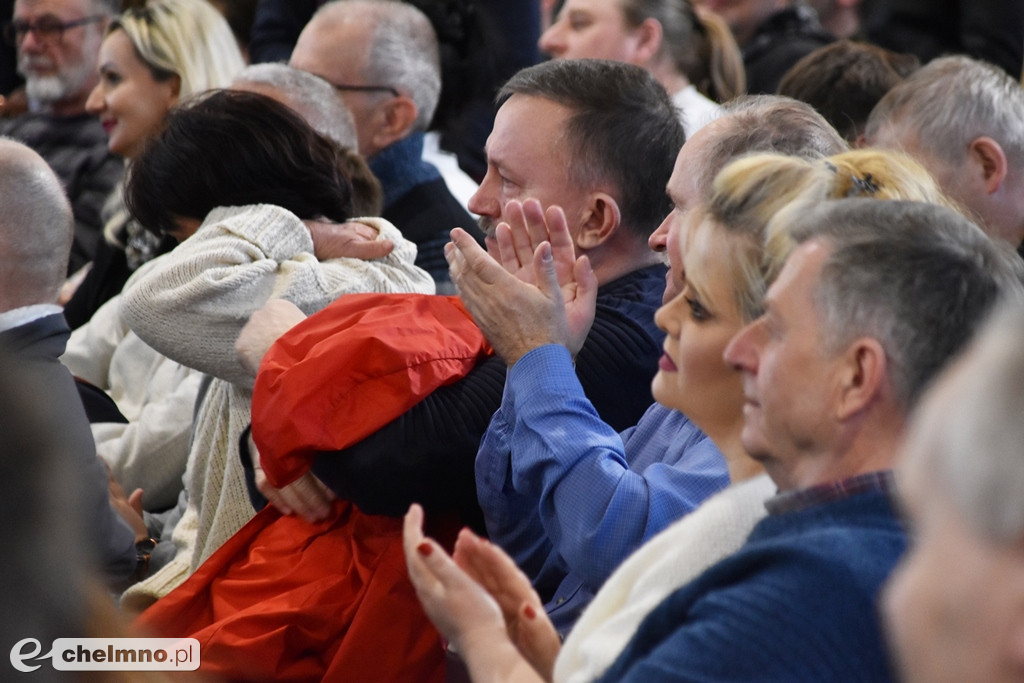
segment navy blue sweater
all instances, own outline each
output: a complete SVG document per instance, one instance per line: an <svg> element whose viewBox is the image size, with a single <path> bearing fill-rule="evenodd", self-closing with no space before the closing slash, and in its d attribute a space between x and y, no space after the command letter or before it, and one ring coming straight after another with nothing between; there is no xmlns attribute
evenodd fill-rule
<svg viewBox="0 0 1024 683"><path fill-rule="evenodd" d="M892 681L876 606L879 589L906 547L905 533L885 493L871 492L766 518L756 526L744 547L668 597L644 620L631 642L601 680L609 681Z"/></svg>

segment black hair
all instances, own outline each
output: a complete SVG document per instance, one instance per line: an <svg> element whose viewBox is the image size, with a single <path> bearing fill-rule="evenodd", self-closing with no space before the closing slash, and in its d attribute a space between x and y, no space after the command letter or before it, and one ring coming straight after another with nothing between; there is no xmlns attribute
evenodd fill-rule
<svg viewBox="0 0 1024 683"><path fill-rule="evenodd" d="M614 61L585 59L581 60L554 60L521 70L507 82L498 95L499 104L515 94L538 96L565 106L573 112L566 128L573 164L569 171L574 182L585 188L609 181L617 190L623 225L643 237L649 236L673 208L664 191L685 137L676 110L663 87L645 70L636 66Z"/></svg>
<svg viewBox="0 0 1024 683"><path fill-rule="evenodd" d="M203 220L211 210L220 206L238 206L261 203L278 205L302 219L323 217L342 223L351 216L352 187L343 162L345 149L314 131L297 113L268 97L250 92L214 90L168 112L162 132L149 141L130 167L124 197L130 213L146 228L159 234L176 230L178 218Z"/></svg>

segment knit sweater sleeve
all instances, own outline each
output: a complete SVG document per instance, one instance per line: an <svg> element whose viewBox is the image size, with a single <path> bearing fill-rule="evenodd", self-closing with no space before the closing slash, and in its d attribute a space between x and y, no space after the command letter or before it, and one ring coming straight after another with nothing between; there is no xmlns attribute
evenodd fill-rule
<svg viewBox="0 0 1024 683"><path fill-rule="evenodd" d="M139 337L172 360L249 389L254 381L237 359L233 344L252 313L272 298L290 300L308 315L340 295L355 292L433 292L431 277L412 265L416 247L402 238L394 227L380 220L375 223L380 239L391 239L397 245L389 256L373 261L345 258L320 263L314 255L311 235L302 221L284 208L268 205L213 209L197 232L170 253L145 265L127 283L122 302L124 317Z"/></svg>

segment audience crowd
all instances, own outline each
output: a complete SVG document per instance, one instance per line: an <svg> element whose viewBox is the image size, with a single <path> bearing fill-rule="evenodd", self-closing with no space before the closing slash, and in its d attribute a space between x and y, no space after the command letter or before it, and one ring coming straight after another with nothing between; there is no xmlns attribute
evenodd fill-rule
<svg viewBox="0 0 1024 683"><path fill-rule="evenodd" d="M1024 680L1018 604L1024 572L1024 467L1017 410L1024 400L1024 5L1006 0L517 0L510 2L415 0L14 0L6 3L0 78L0 473L8 513L2 635L12 669L58 677L57 638L160 637L197 640L203 680L572 681ZM111 666L98 680L127 680Z"/></svg>

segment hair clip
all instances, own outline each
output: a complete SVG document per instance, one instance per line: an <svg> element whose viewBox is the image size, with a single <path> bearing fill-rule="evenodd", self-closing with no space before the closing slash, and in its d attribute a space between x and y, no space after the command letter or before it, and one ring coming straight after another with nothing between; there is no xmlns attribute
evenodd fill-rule
<svg viewBox="0 0 1024 683"><path fill-rule="evenodd" d="M848 192L846 197L852 197L862 195L873 195L879 191L879 186L873 181L872 174L868 173L862 178L855 175L852 178L852 186Z"/></svg>

